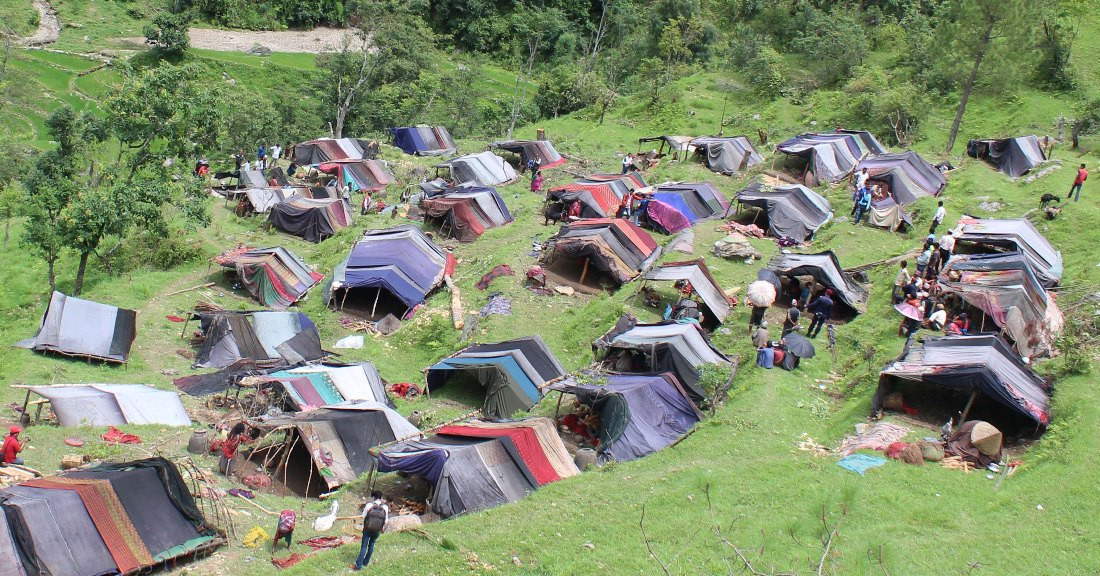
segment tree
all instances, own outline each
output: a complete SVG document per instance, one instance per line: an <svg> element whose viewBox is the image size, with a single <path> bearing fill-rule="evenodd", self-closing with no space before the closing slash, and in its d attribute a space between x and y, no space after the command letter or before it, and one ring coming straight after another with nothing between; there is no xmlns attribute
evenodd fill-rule
<svg viewBox="0 0 1100 576"><path fill-rule="evenodd" d="M1040 58L1035 70L1039 85L1054 90L1073 90L1077 84L1071 61L1072 47L1079 29L1079 16L1088 6L1081 0L1056 0L1042 3L1040 7L1040 36L1038 40L1038 47Z"/></svg>
<svg viewBox="0 0 1100 576"><path fill-rule="evenodd" d="M6 248L10 238L10 227L11 219L16 216L24 193L19 178L33 166L31 152L11 142L2 142L0 146L0 158L8 159L0 164L0 218L4 218L4 229L3 246Z"/></svg>
<svg viewBox="0 0 1100 576"><path fill-rule="evenodd" d="M143 28L143 34L146 39L146 43L166 54L179 55L186 51L190 47L188 30L190 23L190 16L186 13L173 14L165 12L156 16L150 24L146 24Z"/></svg>

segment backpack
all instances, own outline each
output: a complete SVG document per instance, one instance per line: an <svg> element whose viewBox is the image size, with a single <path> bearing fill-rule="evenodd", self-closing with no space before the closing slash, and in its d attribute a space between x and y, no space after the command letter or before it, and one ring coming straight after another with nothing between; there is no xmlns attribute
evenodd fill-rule
<svg viewBox="0 0 1100 576"><path fill-rule="evenodd" d="M291 510L283 510L280 514L278 524L278 532L282 534L288 534L294 531L296 523L296 514Z"/></svg>
<svg viewBox="0 0 1100 576"><path fill-rule="evenodd" d="M381 504L375 503L366 513L364 519L364 531L375 533L380 533L384 528L387 517L387 513Z"/></svg>

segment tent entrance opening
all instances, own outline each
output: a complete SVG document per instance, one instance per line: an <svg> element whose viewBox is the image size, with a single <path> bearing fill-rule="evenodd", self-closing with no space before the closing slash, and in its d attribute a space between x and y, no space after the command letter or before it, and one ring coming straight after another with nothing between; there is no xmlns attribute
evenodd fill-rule
<svg viewBox="0 0 1100 576"><path fill-rule="evenodd" d="M339 311L367 320L377 321L390 314L400 319L409 311L407 305L386 289L370 287L344 289L334 292L334 301Z"/></svg>

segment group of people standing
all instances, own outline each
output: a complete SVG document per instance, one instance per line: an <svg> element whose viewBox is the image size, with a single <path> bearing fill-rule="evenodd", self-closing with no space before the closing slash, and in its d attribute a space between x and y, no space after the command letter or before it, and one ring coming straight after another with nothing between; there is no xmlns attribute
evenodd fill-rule
<svg viewBox="0 0 1100 576"><path fill-rule="evenodd" d="M949 323L946 299L939 282L941 273L954 254L957 240L953 231L949 230L937 239L935 230L943 223L946 217L946 210L942 199L938 204L927 236L915 263L915 272L910 272L908 260L901 261L893 285L892 304L897 305L904 304L910 306L909 313L915 310L919 313L919 318L904 317L899 326L898 335L908 338L922 327L936 331L944 331L950 334L966 334L969 330L969 320L965 311L955 315Z"/></svg>

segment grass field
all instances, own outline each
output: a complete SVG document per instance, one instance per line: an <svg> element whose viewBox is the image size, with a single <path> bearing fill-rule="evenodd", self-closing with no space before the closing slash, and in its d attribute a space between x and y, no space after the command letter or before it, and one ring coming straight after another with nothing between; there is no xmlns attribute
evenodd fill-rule
<svg viewBox="0 0 1100 576"><path fill-rule="evenodd" d="M763 573L816 574L823 555L822 524L838 528L823 568L831 574L1093 574L1100 568L1094 519L1100 513L1098 452L1100 408L1093 373L1057 378L1052 428L1034 446L1011 453L1025 464L1001 485L981 472L966 474L932 465L917 468L894 462L860 477L796 446L807 437L831 447L866 419L879 368L898 355L897 316L888 303L893 269L872 271L868 312L839 328L836 357L824 350L793 373L752 367L753 347L744 334L749 312L738 307L715 342L742 361L731 399L678 446L634 462L613 464L543 488L520 502L425 527L425 534L384 535L369 570L382 574L660 574L662 561L670 574L743 573L744 560ZM238 243L287 246L327 276L363 229L390 226L390 219L371 215L318 246L267 230L261 218L240 219L214 199L212 226L181 238L200 250L193 262L159 271L140 250L129 253L125 271L109 277L98 265L90 269L83 297L138 310L138 338L129 364L116 367L46 356L7 346L34 334L49 296L44 266L17 244L22 222L14 220L11 241L0 250L0 383L0 405L24 400L10 385L88 382L144 383L171 390L171 375L192 373L180 326L165 319L205 299L237 310L256 306L242 291L234 291L206 259ZM626 100L599 125L584 113L519 128L516 137L531 138L539 127L574 161L548 173L547 188L570 181L572 172L617 171L622 152L635 151L642 135L714 133L724 120L727 134L769 129L772 141L833 123L828 111L781 100L762 104L745 92L728 89L744 79L708 73L679 80L680 104L657 116L641 100ZM1012 181L983 162L941 152L954 109L943 101L926 121L925 137L913 147L930 160L950 159L956 166L944 195L950 225L963 213L1004 219L1028 215L1065 257L1065 278L1058 304L1094 333L1096 304L1081 301L1100 284L1098 183L1086 184L1082 202L1069 205L1057 221L1038 220L1033 212L1042 193L1065 194L1077 162L1100 163L1098 141L1086 138L1083 151L1055 150L1064 168L1036 182ZM635 283L603 296L537 296L521 287L519 278L503 277L491 286L513 299L513 316L482 319L474 339L485 342L539 333L571 371L591 363L590 344L626 309L646 319L654 315L634 303ZM111 68L77 77L98 62L68 55L21 51L17 67L29 80L27 104L0 118L15 138L45 147L42 117L61 103L94 107L118 78ZM507 263L519 274L535 260L527 255L532 241L555 233L538 216L541 198L529 193L523 180L499 190L516 220L468 245L446 242L460 260L456 279L468 311L486 302L474 283L497 264ZM425 309L391 338L370 338L362 350L346 351L345 360L372 360L388 381L424 382L421 370L462 345L449 320L449 296L433 295ZM1072 115L1075 98L1021 89L1010 96L979 94L972 100L960 137L1055 132L1058 117ZM65 453L64 437L82 436L92 457L117 459L183 454L190 431L128 426L147 441L142 447L110 447L97 440L101 430L34 426L29 463L51 473ZM928 197L910 208L917 232L897 234L834 220L819 232L809 251L834 250L847 268L899 254L919 245L935 204ZM275 521L242 504L234 516L238 538L210 559L179 568L180 574L272 574L266 551L245 549L238 539L257 524L271 532ZM69 50L125 36L139 21L125 15L124 2L59 1L61 16L80 12L84 28L66 29L59 44ZM312 58L278 54L269 59L195 50L197 62L245 81L262 82L266 67L308 71ZM746 286L760 266L710 256L716 222L697 225L694 257L704 257L722 287ZM768 152L765 164L733 179L713 174L695 162L662 163L646 180L711 180L729 197L776 159ZM476 394L459 389L397 405L402 414L420 410L428 424L443 422L477 403ZM348 333L315 290L299 308L316 321L326 347ZM346 545L284 572L293 575L343 573L358 549ZM269 509L292 508L305 513L295 538L310 538L312 518L327 511L329 504L260 494L258 501ZM1074 56L1088 91L1096 82L1100 35L1083 32ZM435 161L408 158L386 146L399 179ZM514 77L485 66L485 84L509 94ZM366 488L363 480L339 492L344 511L354 510ZM822 188L838 215L847 214L848 190ZM76 263L70 255L59 265L60 290L69 291ZM1064 370L1065 356L1037 363L1039 372L1058 376ZM766 260L778 250L771 240L752 240ZM552 393L533 413L552 415L557 397ZM213 281L216 287L169 296L172 292ZM198 398L183 397L188 409L207 414ZM483 141L460 141L462 150L483 150ZM983 201L1002 204L992 214L978 207ZM644 506L648 548L639 526ZM214 459L199 457L199 464L212 469ZM673 253L665 261L689 258Z"/></svg>

